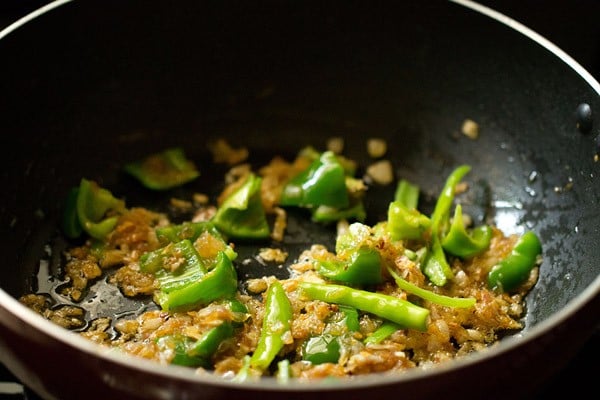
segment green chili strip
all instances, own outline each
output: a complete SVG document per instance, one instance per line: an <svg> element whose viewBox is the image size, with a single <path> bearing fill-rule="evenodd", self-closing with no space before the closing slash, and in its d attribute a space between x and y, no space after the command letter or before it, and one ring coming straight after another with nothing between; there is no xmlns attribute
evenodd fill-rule
<svg viewBox="0 0 600 400"><path fill-rule="evenodd" d="M209 303L215 300L231 297L234 295L237 289L237 275L232 262L223 251L218 253L216 266L200 279L185 286L169 292L160 291L154 298L164 311L182 309Z"/></svg>
<svg viewBox="0 0 600 400"><path fill-rule="evenodd" d="M67 196L63 213L62 222L62 229L66 236L73 239L79 237L83 233L83 229L80 222L78 217L77 206L77 200L79 192L79 187L72 187Z"/></svg>
<svg viewBox="0 0 600 400"><path fill-rule="evenodd" d="M537 263L537 257L541 254L542 250L541 242L534 232L529 231L521 236L515 245L510 255L501 261L490 270L488 277L488 286L494 289L506 292L513 291L528 278L531 271Z"/></svg>
<svg viewBox="0 0 600 400"><path fill-rule="evenodd" d="M264 239L268 238L270 234L270 230L261 198L261 188L262 178L256 175L251 173L244 184L228 197L219 208L212 220L216 227L228 237L240 239Z"/></svg>
<svg viewBox="0 0 600 400"><path fill-rule="evenodd" d="M464 225L462 214L462 208L459 203L456 207L452 223L449 231L442 241L442 248L448 253L463 258L469 258L479 254L486 250L490 244L493 232L492 228L487 225L482 225L474 228L469 235Z"/></svg>
<svg viewBox="0 0 600 400"><path fill-rule="evenodd" d="M280 199L280 204L284 206L317 207L322 205L336 208L343 209L349 206L349 200L348 191L346 185L346 174L344 168L334 153L330 151L326 151L321 154L319 158L314 160L308 168L291 179L284 187Z"/></svg>
<svg viewBox="0 0 600 400"><path fill-rule="evenodd" d="M441 238L443 226L449 219L449 214L454 198L456 186L466 174L470 171L471 167L467 165L463 165L458 167L449 175L443 188L437 200L431 219L431 233L432 237L431 250L427 257L423 271L433 284L440 286L445 286L447 279L453 278L453 273L446 259L444 251L441 244Z"/></svg>
<svg viewBox="0 0 600 400"><path fill-rule="evenodd" d="M391 274L399 288L409 293L436 304L448 307L457 308L469 308L475 305L477 299L473 298L459 298L446 296L438 294L422 288L407 281L402 278L394 271L390 268L388 268L389 273Z"/></svg>
<svg viewBox="0 0 600 400"><path fill-rule="evenodd" d="M407 301L392 296L355 289L346 286L305 282L301 282L299 286L303 293L311 299L323 301L329 303L340 304L354 307L365 312L368 312L396 323L404 327L424 331L427 329L427 321L430 311L427 309L417 306Z"/></svg>
<svg viewBox="0 0 600 400"><path fill-rule="evenodd" d="M111 210L121 212L126 208L123 200L115 198L109 190L101 187L95 182L82 178L79 186L76 205L78 218L83 230L95 239L104 240L107 235L115 228L118 218L117 216L106 217L106 213Z"/></svg>
<svg viewBox="0 0 600 400"><path fill-rule="evenodd" d="M417 208L419 196L419 186L416 185L404 179L401 179L398 184L395 192L394 201L399 202L407 207L407 208L412 209Z"/></svg>
<svg viewBox="0 0 600 400"><path fill-rule="evenodd" d="M367 247L361 247L350 254L349 260L320 261L317 266L318 273L329 279L349 284L364 285L377 284L383 281L381 270L381 260L380 253L375 249Z"/></svg>
<svg viewBox="0 0 600 400"><path fill-rule="evenodd" d="M378 328L363 341L363 343L368 344L376 344L380 343L391 335L398 330L401 329L401 326L395 323L388 321L384 321L380 327Z"/></svg>
<svg viewBox="0 0 600 400"><path fill-rule="evenodd" d="M200 174L193 162L187 159L182 148L176 147L167 149L161 152L150 155L141 160L129 163L124 166L124 170L129 174L135 178L146 187L153 190L167 190L175 187L180 186L197 178Z"/></svg>
<svg viewBox="0 0 600 400"><path fill-rule="evenodd" d="M265 311L260 338L256 348L251 358L250 363L251 367L263 371L267 370L272 362L285 344L283 336L290 335L291 323L293 315L293 311L291 303L287 296L282 284L278 281L274 281L270 285L266 292Z"/></svg>

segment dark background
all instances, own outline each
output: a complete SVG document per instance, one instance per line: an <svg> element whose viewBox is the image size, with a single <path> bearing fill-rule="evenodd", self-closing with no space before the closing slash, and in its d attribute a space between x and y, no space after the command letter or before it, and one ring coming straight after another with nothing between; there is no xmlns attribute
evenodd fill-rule
<svg viewBox="0 0 600 400"><path fill-rule="evenodd" d="M486 5L506 15L527 26L553 43L582 65L596 80L600 80L600 0L505 0L483 1L478 3ZM598 373L597 361L599 356L600 331L597 331L567 367L542 389L537 397L541 399L564 393L593 393L597 385ZM0 0L0 30L18 19L48 2L37 0ZM38 400L37 396L24 387L24 392L12 395L0 393L0 400L17 399ZM17 382L10 372L0 365L0 382Z"/></svg>

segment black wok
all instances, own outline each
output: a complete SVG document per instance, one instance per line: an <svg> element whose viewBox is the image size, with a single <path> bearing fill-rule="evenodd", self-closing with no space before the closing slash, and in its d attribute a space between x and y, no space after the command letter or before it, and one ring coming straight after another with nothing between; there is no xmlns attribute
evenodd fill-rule
<svg viewBox="0 0 600 400"><path fill-rule="evenodd" d="M3 195L0 210L4 267L0 276L0 360L20 379L44 398L304 398L351 397L473 398L529 395L571 359L598 324L600 254L597 245L600 239L597 127L582 111L587 104L594 114L600 107L600 85L575 63L570 64L521 32L464 5L445 1L403 3L401 9L386 3L352 4L333 2L177 2L177 7L160 1L89 1L57 2L14 31L2 33L0 44L0 123L4 153L0 161ZM521 334L504 339L499 346L429 371L412 371L394 378L373 376L338 384L280 384L266 380L259 383L233 384L177 367L166 367L108 352L54 325L20 305L14 298L47 281L35 279L40 267L56 272L63 244L57 226L66 192L83 177L97 180L134 204L160 205L166 198L137 190L121 172L123 163L171 145L181 145L200 166L203 180L174 194L179 195L222 180L221 172L211 169L206 144L210 138L224 137L234 144L248 146L257 165L276 153L292 156L304 143L322 147L330 136L344 136L347 156L365 162L365 138L375 136L387 139L396 175L413 180L434 197L450 170L463 162L473 166L470 180L489 183L491 209L474 211L490 213L501 228L536 231L543 242L544 256L539 281L527 298L526 326ZM374 187L369 206L371 222L382 218L382 199L389 199L385 188ZM469 117L482 127L478 140L471 140L460 134L461 122ZM296 246L316 238L301 233Z"/></svg>

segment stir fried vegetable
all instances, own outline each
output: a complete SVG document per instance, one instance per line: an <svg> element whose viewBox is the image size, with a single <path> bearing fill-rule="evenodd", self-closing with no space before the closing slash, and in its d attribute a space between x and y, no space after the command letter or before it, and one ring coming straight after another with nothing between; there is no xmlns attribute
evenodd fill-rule
<svg viewBox="0 0 600 400"><path fill-rule="evenodd" d="M85 178L67 194L61 226L67 239L87 238L66 252L65 279L61 286L79 294L72 301L84 299L86 287L107 272L106 284L115 285L125 297L151 299L155 308L103 324L98 320L80 332L92 340L161 362L208 370L238 382L274 375L279 382L407 369L436 363L494 344L501 335L521 329L523 295L534 285L543 248L534 231L508 237L490 223L471 226L460 200L470 165L459 165L448 176L430 215L421 208L420 186L400 177L383 220L368 225L364 199L368 192L366 182L356 176L357 165L340 154L305 147L291 164L278 159L265 169L236 169L236 179L215 199L194 207L188 219L172 221L168 215L139 207L129 207L109 190ZM126 165L125 170L149 190L167 191L200 177L194 165L179 148L172 148ZM286 212L299 207L319 229L331 229L336 222L334 249L313 242L293 260L287 259L285 230ZM287 268L291 273L286 279L269 275L247 280L246 266L253 261ZM22 297L50 319L54 310L40 309L35 297ZM238 251L238 245L257 245L253 255Z"/></svg>

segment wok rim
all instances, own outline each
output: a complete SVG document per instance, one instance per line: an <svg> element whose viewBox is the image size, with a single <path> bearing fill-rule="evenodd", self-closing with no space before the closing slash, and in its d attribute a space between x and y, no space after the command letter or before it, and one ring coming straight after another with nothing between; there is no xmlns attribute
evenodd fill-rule
<svg viewBox="0 0 600 400"><path fill-rule="evenodd" d="M198 385L206 384L228 388L261 390L262 391L344 391L388 384L405 384L412 381L427 379L453 371L464 369L486 360L495 358L535 341L567 322L580 310L600 296L600 274L592 283L560 309L523 333L504 339L496 346L425 369L415 368L400 373L363 375L358 379L343 379L333 383L319 384L291 380L283 384L274 378L268 377L255 381L235 382L210 374L197 374L193 368L162 364L135 356L116 352L110 348L97 344L53 323L26 307L0 287L0 306L20 321L66 346L93 357L99 357L104 361L147 374ZM600 83L580 64L559 47L538 33L508 16L489 7L471 0L446 0L480 13L520 33L545 48L567 65L589 85L600 96ZM59 7L75 0L54 0L20 18L0 31L0 40L19 28Z"/></svg>

